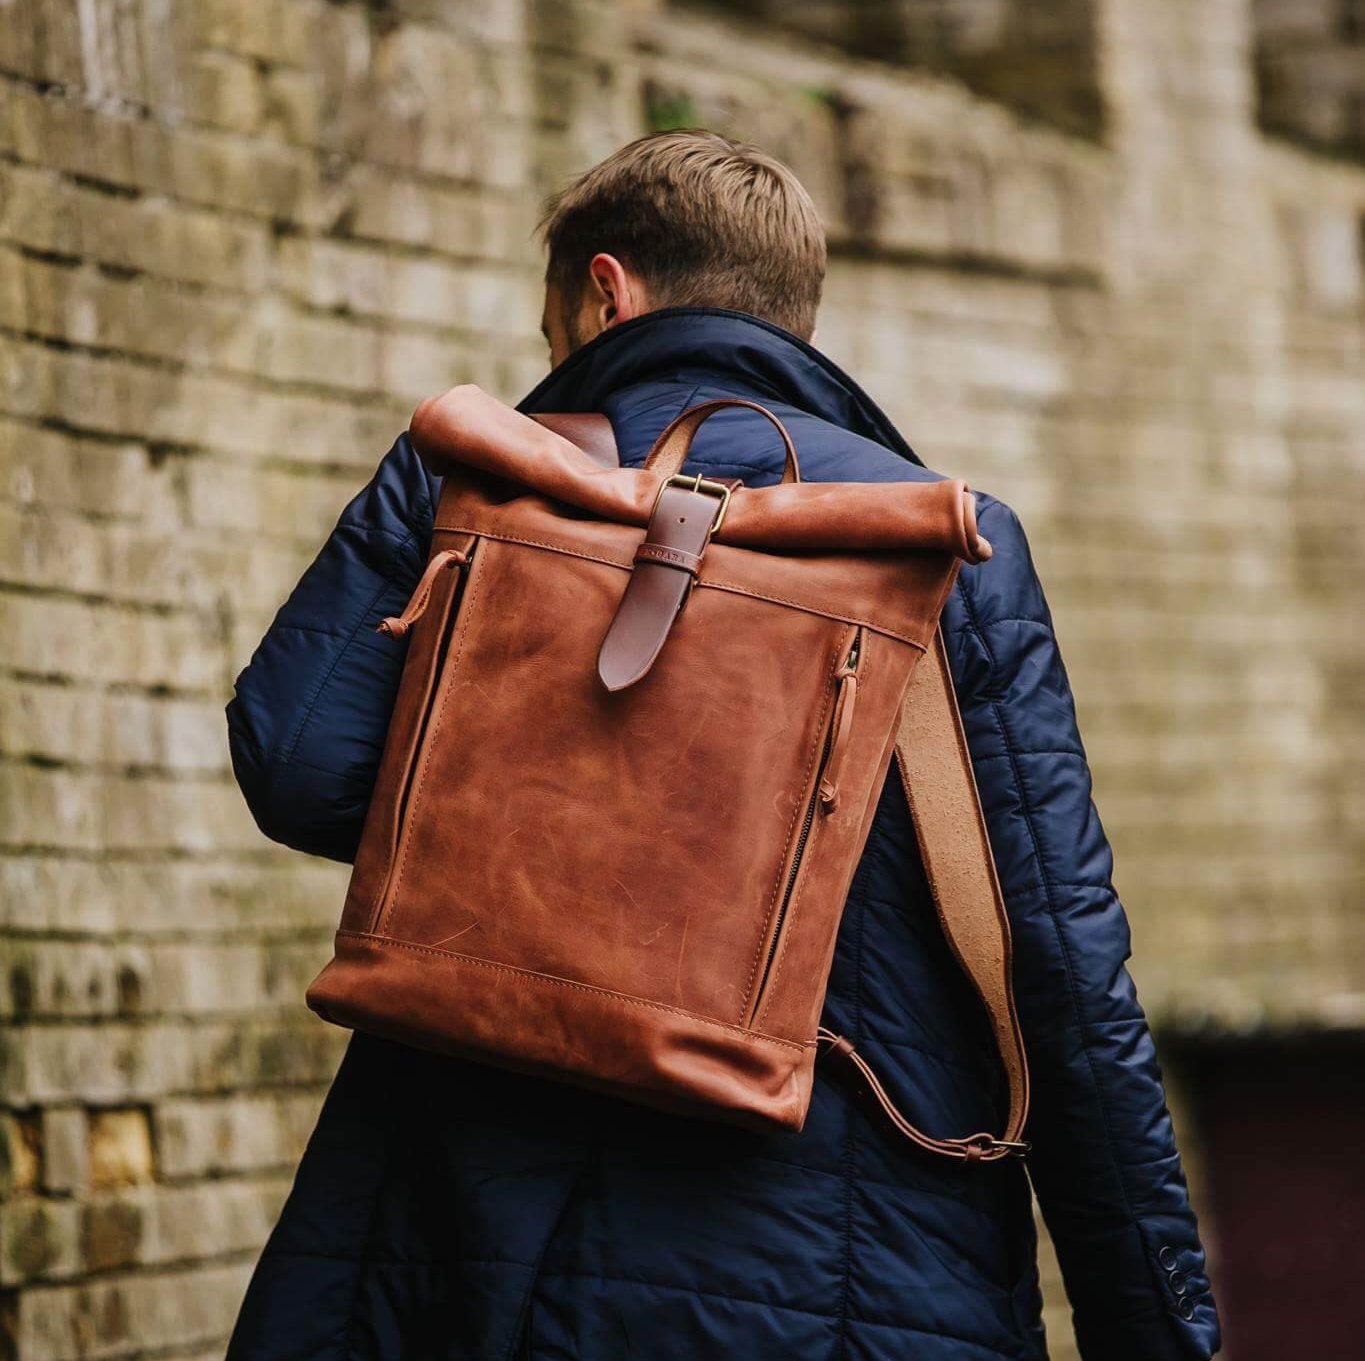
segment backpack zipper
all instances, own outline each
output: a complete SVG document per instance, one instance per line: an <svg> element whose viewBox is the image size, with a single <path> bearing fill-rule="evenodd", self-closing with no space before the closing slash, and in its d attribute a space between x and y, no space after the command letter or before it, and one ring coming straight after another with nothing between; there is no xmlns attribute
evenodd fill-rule
<svg viewBox="0 0 1365 1361"><path fill-rule="evenodd" d="M820 759L800 828L790 868L787 875L762 970L746 1024L753 1025L760 1014L772 976L788 913L802 866L807 846L815 826L817 812L822 804L822 784L840 726L840 697L837 691L826 727ZM856 678L864 649L864 628L858 626L835 677L842 688L845 678ZM832 801L826 811L832 811Z"/></svg>
<svg viewBox="0 0 1365 1361"><path fill-rule="evenodd" d="M410 762L405 772L396 819L393 848L370 927L371 934L380 931L387 913L408 821L414 785L422 760L433 711L442 686L450 645L459 621L462 602L475 550L473 544L467 552L449 550L433 558L408 607L398 619L385 619L378 631L402 638L420 619L429 605L437 572L443 569L454 570L456 576L433 663L431 688L412 745Z"/></svg>

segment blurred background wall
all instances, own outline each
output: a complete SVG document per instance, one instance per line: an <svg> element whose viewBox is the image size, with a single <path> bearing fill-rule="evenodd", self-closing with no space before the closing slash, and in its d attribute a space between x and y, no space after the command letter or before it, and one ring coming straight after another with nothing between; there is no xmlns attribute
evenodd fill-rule
<svg viewBox="0 0 1365 1361"><path fill-rule="evenodd" d="M221 704L277 603L422 396L468 380L514 399L544 371L534 219L540 194L644 129L700 123L756 139L797 167L828 217L833 255L818 341L866 382L931 465L966 476L1020 509L1048 584L1133 925L1138 982L1157 1029L1235 1359L1359 1356L1365 1019L1363 517L1365 493L1365 4L1354 0L514 0L0 0L0 1217L0 1358L215 1358L338 1055L341 1037L303 1011L302 988L326 955L345 880L340 870L271 848L252 828L227 769ZM1048 1267L1054 1358L1071 1356L1064 1297Z"/></svg>

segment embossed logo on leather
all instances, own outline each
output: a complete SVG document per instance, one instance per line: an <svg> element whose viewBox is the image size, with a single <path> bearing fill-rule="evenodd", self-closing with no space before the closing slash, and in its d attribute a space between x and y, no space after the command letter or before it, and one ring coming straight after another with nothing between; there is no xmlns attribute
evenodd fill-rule
<svg viewBox="0 0 1365 1361"><path fill-rule="evenodd" d="M636 554L637 558L662 565L672 566L685 570L694 570L697 562L695 555L654 544L643 544Z"/></svg>

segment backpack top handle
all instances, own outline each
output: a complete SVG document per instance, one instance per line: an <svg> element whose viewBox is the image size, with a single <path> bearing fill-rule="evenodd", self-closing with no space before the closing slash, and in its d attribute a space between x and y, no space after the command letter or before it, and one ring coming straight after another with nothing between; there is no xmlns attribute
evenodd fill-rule
<svg viewBox="0 0 1365 1361"><path fill-rule="evenodd" d="M758 403L736 398L711 399L687 409L670 423L659 436L646 458L643 467L667 479L680 473L701 423L724 408L744 408L759 413L775 427L781 438L785 452L785 462L782 480L783 484L798 484L801 480L797 455L793 441L781 421L770 411Z"/></svg>

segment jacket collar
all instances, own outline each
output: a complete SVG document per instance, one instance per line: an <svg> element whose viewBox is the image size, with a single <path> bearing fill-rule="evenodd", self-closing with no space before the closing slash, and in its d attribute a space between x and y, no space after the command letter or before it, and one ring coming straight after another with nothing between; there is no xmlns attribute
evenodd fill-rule
<svg viewBox="0 0 1365 1361"><path fill-rule="evenodd" d="M741 397L791 406L870 439L917 464L921 461L872 399L832 361L797 336L752 315L721 309L687 307L662 309L609 329L563 361L523 399L518 408L525 412L603 410L609 398L623 388L661 379L713 382Z"/></svg>

